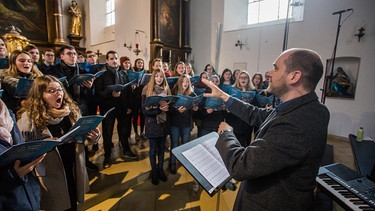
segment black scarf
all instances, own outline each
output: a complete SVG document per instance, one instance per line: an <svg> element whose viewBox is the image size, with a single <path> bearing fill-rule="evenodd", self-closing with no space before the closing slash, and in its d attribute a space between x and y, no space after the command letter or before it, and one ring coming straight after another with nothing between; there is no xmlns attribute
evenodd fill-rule
<svg viewBox="0 0 375 211"><path fill-rule="evenodd" d="M115 84L124 84L124 81L122 77L121 76L120 70L121 71L119 66L115 67L116 68L112 67L111 67L107 65L107 70L108 70L114 74L115 76Z"/></svg>
<svg viewBox="0 0 375 211"><path fill-rule="evenodd" d="M63 61L62 60L60 64L61 66L61 70L67 78L67 82L68 81L75 75L79 75L80 71L79 72L79 67L77 63L73 66L67 64ZM71 86L73 86L73 93L71 93L74 100L76 100L79 98L80 94L80 86L76 84L75 84Z"/></svg>

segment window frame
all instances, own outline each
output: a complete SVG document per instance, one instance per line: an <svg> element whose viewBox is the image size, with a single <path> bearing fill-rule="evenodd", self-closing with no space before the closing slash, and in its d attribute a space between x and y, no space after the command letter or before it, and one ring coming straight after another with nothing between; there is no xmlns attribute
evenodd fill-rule
<svg viewBox="0 0 375 211"><path fill-rule="evenodd" d="M106 17L105 27L108 27L112 26L116 24L115 15L115 0L106 0L106 11L105 16L106 14L105 18Z"/></svg>
<svg viewBox="0 0 375 211"><path fill-rule="evenodd" d="M280 9L278 9L278 19L276 19L268 21L253 23L249 23L249 4L252 3L256 2L260 3L262 1L272 1L270 0L247 0L247 14L246 25L243 26L243 28L251 28L265 26L273 25L282 24L286 22L286 18L279 18L280 16ZM289 13L289 22L292 22L303 21L304 6L305 0L290 0ZM273 1L277 1L278 5L282 0L271 0ZM259 22L259 12L257 18Z"/></svg>

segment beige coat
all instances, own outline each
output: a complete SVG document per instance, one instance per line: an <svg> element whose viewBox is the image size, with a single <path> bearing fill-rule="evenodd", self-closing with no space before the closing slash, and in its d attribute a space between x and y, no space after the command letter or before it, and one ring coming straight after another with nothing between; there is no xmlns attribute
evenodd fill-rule
<svg viewBox="0 0 375 211"><path fill-rule="evenodd" d="M57 148L47 153L47 155L41 163L36 168L37 175L41 184L41 209L50 211L59 210L65 210L70 208L70 201L66 179L62 161L58 150ZM85 157L84 144L76 144L75 162L76 164L75 171L77 194L78 203L84 203L84 194L89 191L89 181L85 163ZM24 112L17 123L21 132L26 131L36 131L35 126ZM38 132L44 134L52 135L51 134L47 127Z"/></svg>

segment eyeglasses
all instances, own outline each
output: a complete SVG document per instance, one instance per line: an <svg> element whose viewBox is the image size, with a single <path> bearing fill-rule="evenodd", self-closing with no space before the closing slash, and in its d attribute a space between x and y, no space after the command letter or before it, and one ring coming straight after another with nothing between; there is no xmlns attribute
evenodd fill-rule
<svg viewBox="0 0 375 211"><path fill-rule="evenodd" d="M67 52L66 55L71 56L76 56L78 54L74 52Z"/></svg>
<svg viewBox="0 0 375 211"><path fill-rule="evenodd" d="M57 88L55 89L48 89L44 92L51 94L55 94L57 92L61 92L59 93L63 92L63 89L61 88Z"/></svg>
<svg viewBox="0 0 375 211"><path fill-rule="evenodd" d="M247 77L238 77L241 79L250 79Z"/></svg>
<svg viewBox="0 0 375 211"><path fill-rule="evenodd" d="M91 58L97 56L95 55L87 55L88 58Z"/></svg>

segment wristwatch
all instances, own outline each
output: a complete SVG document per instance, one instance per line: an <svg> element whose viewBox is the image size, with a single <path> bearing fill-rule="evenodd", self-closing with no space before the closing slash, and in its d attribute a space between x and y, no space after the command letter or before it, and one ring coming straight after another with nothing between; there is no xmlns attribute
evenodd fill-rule
<svg viewBox="0 0 375 211"><path fill-rule="evenodd" d="M224 129L220 131L220 135L224 133L225 132L233 132L229 129Z"/></svg>

